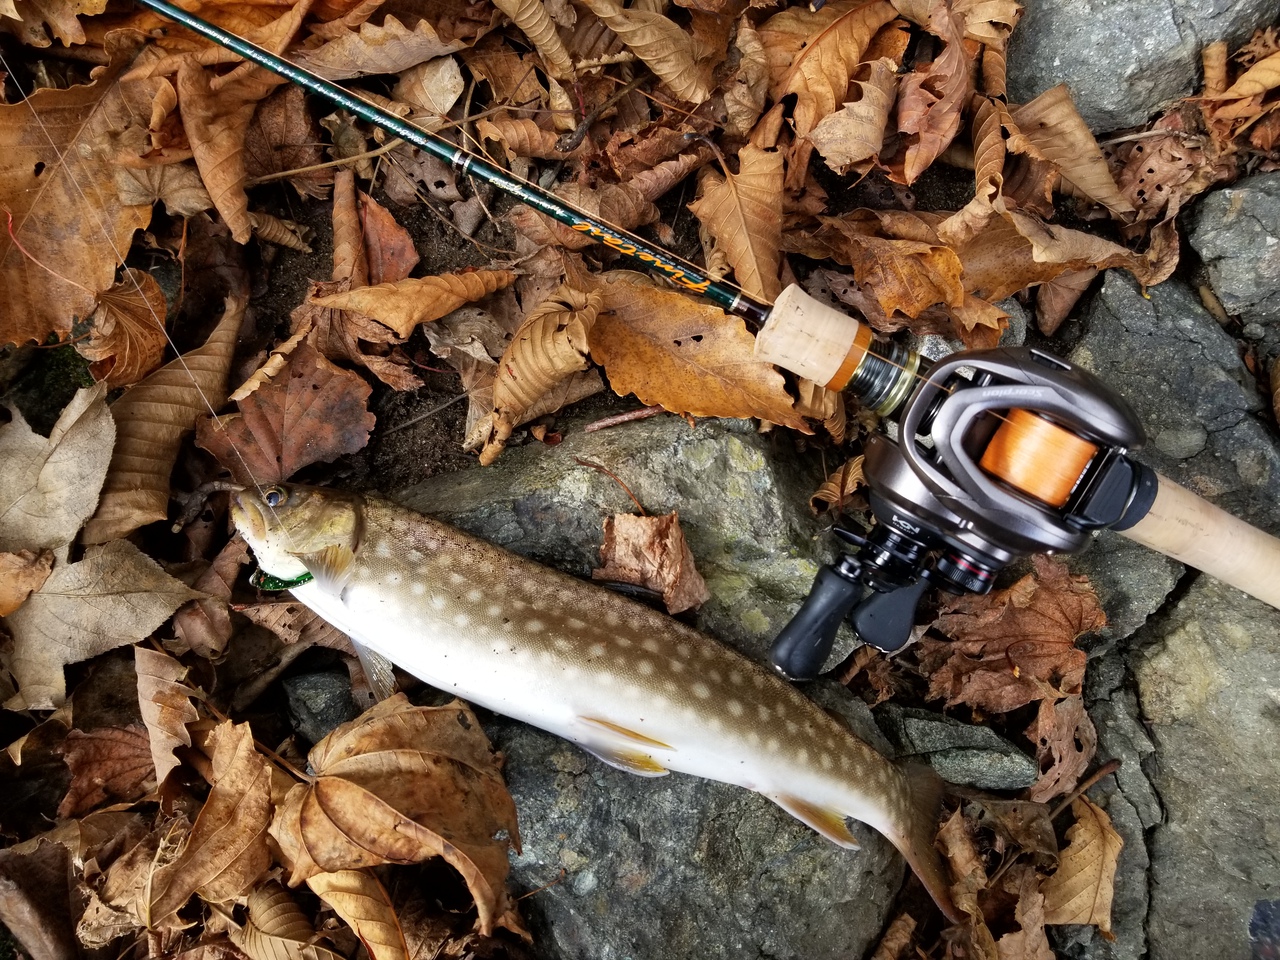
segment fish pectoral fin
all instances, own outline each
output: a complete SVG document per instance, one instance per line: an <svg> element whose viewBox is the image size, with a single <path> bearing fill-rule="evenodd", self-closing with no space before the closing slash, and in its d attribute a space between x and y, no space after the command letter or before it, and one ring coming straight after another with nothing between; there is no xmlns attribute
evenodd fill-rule
<svg viewBox="0 0 1280 960"><path fill-rule="evenodd" d="M659 777L667 775L669 771L650 756L638 750L622 749L586 743L579 743L582 748L605 763L631 774L644 777Z"/></svg>
<svg viewBox="0 0 1280 960"><path fill-rule="evenodd" d="M315 552L304 554L294 554L305 566L321 589L336 596L340 596L354 569L354 551L347 545L331 544Z"/></svg>
<svg viewBox="0 0 1280 960"><path fill-rule="evenodd" d="M395 691L395 680L392 663L387 657L375 652L354 638L350 638L364 672L375 702L380 702L391 696Z"/></svg>
<svg viewBox="0 0 1280 960"><path fill-rule="evenodd" d="M643 746L655 747L667 750L674 750L674 748L667 744L610 721L592 717L581 717L582 722L600 729L608 731L636 744Z"/></svg>
<svg viewBox="0 0 1280 960"><path fill-rule="evenodd" d="M835 810L821 807L795 797L783 794L766 795L788 813L840 847L853 850L860 850L860 845L847 826L846 817Z"/></svg>
<svg viewBox="0 0 1280 960"><path fill-rule="evenodd" d="M667 775L670 771L652 757L652 751L656 749L671 751L673 747L624 726L596 717L578 717L579 722L584 729L574 739L588 752L609 765L638 776L655 777Z"/></svg>

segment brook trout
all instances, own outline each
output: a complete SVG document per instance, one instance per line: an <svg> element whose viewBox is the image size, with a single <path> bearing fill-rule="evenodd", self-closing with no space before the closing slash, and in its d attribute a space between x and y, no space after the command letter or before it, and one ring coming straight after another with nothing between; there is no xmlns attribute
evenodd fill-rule
<svg viewBox="0 0 1280 960"><path fill-rule="evenodd" d="M884 834L900 851L948 918L957 920L942 863L933 846L941 785L931 771L904 770L883 757L781 678L711 638L637 602L542 566L385 500L296 485L280 485L232 494L232 517L265 573L290 581L308 573L315 579L291 589L294 596L334 626L431 686L569 739L610 765L646 777L679 771L756 790L840 847L858 849L847 820L860 820Z"/></svg>

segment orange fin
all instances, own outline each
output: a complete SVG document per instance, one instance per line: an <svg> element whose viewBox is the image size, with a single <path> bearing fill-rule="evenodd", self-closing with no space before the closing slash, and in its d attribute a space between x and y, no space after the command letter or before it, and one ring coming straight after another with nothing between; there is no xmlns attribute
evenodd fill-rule
<svg viewBox="0 0 1280 960"><path fill-rule="evenodd" d="M851 832L846 822L846 818L835 810L816 806L798 798L782 794L769 794L769 798L794 817L807 825L824 837L842 848L853 850L860 850L860 844Z"/></svg>
<svg viewBox="0 0 1280 960"><path fill-rule="evenodd" d="M602 728L619 735L637 744L669 750L675 750L670 745L644 735L625 727L602 719L591 717L582 717L582 721Z"/></svg>
<svg viewBox="0 0 1280 960"><path fill-rule="evenodd" d="M318 551L306 554L295 554L313 576L317 585L322 589L336 596L340 594L354 571L354 551L346 545L331 544Z"/></svg>
<svg viewBox="0 0 1280 960"><path fill-rule="evenodd" d="M667 775L669 771L650 756L639 751L626 750L581 743L582 748L607 764L634 775L645 777L658 777Z"/></svg>

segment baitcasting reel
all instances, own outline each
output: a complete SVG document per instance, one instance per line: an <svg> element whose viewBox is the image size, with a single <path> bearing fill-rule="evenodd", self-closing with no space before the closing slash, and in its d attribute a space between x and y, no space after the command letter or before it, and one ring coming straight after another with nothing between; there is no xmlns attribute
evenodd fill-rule
<svg viewBox="0 0 1280 960"><path fill-rule="evenodd" d="M955 594L988 592L998 571L1015 558L1038 552L1072 552L1082 548L1090 531L1105 527L1123 529L1146 515L1157 489L1156 473L1126 456L1145 440L1144 430L1127 402L1090 373L1031 347L956 354L925 372L922 361L889 363L869 345L857 366L863 382L875 379L865 368L870 364L884 382L920 381L907 401L879 405L880 412L897 419L897 440L878 433L866 443L863 468L875 522L865 533L838 526L834 533L855 548L821 570L805 603L774 642L769 659L782 674L794 680L814 678L829 654L840 623L847 617L861 640L884 651L898 650L910 640L918 600L931 585ZM849 386L864 396L855 374Z"/></svg>

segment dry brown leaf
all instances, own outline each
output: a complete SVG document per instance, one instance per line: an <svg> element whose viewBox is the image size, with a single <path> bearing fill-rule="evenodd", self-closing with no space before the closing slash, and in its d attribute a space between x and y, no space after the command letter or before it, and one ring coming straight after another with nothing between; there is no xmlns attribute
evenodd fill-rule
<svg viewBox="0 0 1280 960"><path fill-rule="evenodd" d="M183 603L198 595L170 576L129 542L116 540L103 546L89 548L80 562L57 565L40 590L32 593L25 604L5 619L15 642L9 666L20 688L17 694L5 704L10 709L50 709L61 704L65 694L63 667L148 637Z"/></svg>
<svg viewBox="0 0 1280 960"><path fill-rule="evenodd" d="M317 298L314 303L321 306L353 311L374 319L392 329L402 338L407 338L418 324L438 319L466 303L478 300L515 282L516 274L507 270L478 270L470 272L409 279Z"/></svg>
<svg viewBox="0 0 1280 960"><path fill-rule="evenodd" d="M194 892L208 903L221 903L245 895L272 863L266 834L271 815L270 790L271 777L266 762L257 754L249 724L220 723L211 734L211 790L177 859L156 869L151 886L150 918L159 922L182 907Z"/></svg>
<svg viewBox="0 0 1280 960"><path fill-rule="evenodd" d="M867 79L853 81L849 89L858 93L857 99L845 102L842 108L829 113L818 122L807 136L832 170L843 175L853 166L876 156L881 148L897 89L896 64L887 57L859 67L858 72L867 71Z"/></svg>
<svg viewBox="0 0 1280 960"><path fill-rule="evenodd" d="M999 960L1055 960L1056 956L1049 944L1045 931L1045 901L1040 889L1040 876L1028 865L1019 863L1014 865L1006 874L1001 885L1004 891L1015 897L1014 918L1021 929L1003 935L995 944Z"/></svg>
<svg viewBox="0 0 1280 960"><path fill-rule="evenodd" d="M429 60L462 50L469 46L469 41L461 39L443 41L428 19L422 18L411 31L395 16L387 15L380 26L367 22L360 24L357 30L351 31L299 56L299 64L330 80L342 80L366 74L396 74Z"/></svg>
<svg viewBox="0 0 1280 960"><path fill-rule="evenodd" d="M849 499L865 482L863 471L864 456L860 455L849 460L830 475L827 479L809 499L810 510L815 516L827 509L836 514L843 512Z"/></svg>
<svg viewBox="0 0 1280 960"><path fill-rule="evenodd" d="M368 268L368 282L374 286L387 282L394 282L405 279L418 263L420 258L409 232L397 222L390 211L362 191L358 193L359 205L359 220L362 230ZM335 279L341 278L335 272Z"/></svg>
<svg viewBox="0 0 1280 960"><path fill-rule="evenodd" d="M316 942L316 933L311 922L284 888L273 881L260 885L249 895L247 904L248 920L242 928L233 928L230 932L231 941L252 960L340 960L341 954ZM370 956L378 960L384 960L381 953L370 950Z"/></svg>
<svg viewBox="0 0 1280 960"><path fill-rule="evenodd" d="M901 913L890 924L869 960L904 960L913 942L916 922L909 913Z"/></svg>
<svg viewBox="0 0 1280 960"><path fill-rule="evenodd" d="M717 250L722 250L733 269L738 284L750 295L770 303L780 294L781 238L783 186L783 158L780 152L763 150L747 143L739 150L740 172L720 175L706 171L700 181L700 197L688 207L715 238Z"/></svg>
<svg viewBox="0 0 1280 960"><path fill-rule="evenodd" d="M1004 713L1039 699L1064 697L1080 692L1087 655L1073 645L1080 635L1104 627L1107 619L1085 577L1073 577L1061 561L1039 555L1033 557L1034 571L1009 588L981 596L948 600L945 611L932 625L952 639L946 642L925 637L919 645L921 667L930 680L929 698L945 698L949 706L964 702L989 712Z"/></svg>
<svg viewBox="0 0 1280 960"><path fill-rule="evenodd" d="M184 683L187 671L178 661L164 653L139 645L134 648L139 706L148 735L156 782L162 784L170 771L181 764L173 753L178 746L191 746L191 739L187 724L199 719L191 699L193 690Z"/></svg>
<svg viewBox="0 0 1280 960"><path fill-rule="evenodd" d="M1053 279L1041 284L1036 294L1036 313L1037 325L1043 334L1051 337L1067 317L1085 291L1098 275L1097 268L1089 267L1081 270L1065 271Z"/></svg>
<svg viewBox="0 0 1280 960"><path fill-rule="evenodd" d="M392 91L393 98L428 113L432 117L420 118L415 122L432 130L432 119L446 116L463 92L466 85L456 58L449 56L444 56L425 62L401 73Z"/></svg>
<svg viewBox="0 0 1280 960"><path fill-rule="evenodd" d="M64 757L72 773L72 782L58 809L58 816L62 818L77 817L110 800L130 801L141 797L149 784L154 784L154 770L147 731L137 724L124 727L104 727L85 733L75 729L69 732L63 748Z"/></svg>
<svg viewBox="0 0 1280 960"><path fill-rule="evenodd" d="M603 302L598 293L585 294L566 284L561 286L552 297L537 306L517 331L502 356L494 375L492 434L485 438L479 461L487 465L497 457L516 426L532 418L529 413L551 391L574 374L587 369L588 335ZM545 410L536 415L555 411Z"/></svg>
<svg viewBox="0 0 1280 960"><path fill-rule="evenodd" d="M697 105L708 99L713 91L712 75L713 63L702 59L703 50L695 37L661 14L639 7L625 9L614 0L582 0L586 5L658 76L678 98Z"/></svg>
<svg viewBox="0 0 1280 960"><path fill-rule="evenodd" d="M979 894L988 888L988 876L970 832L969 825L958 808L943 826L937 837L937 845L947 859L954 880L950 888L953 903L964 916L964 920L947 931L947 938L963 948L965 956L980 960L998 960L994 939L987 925L979 900Z"/></svg>
<svg viewBox="0 0 1280 960"><path fill-rule="evenodd" d="M372 389L357 374L336 367L307 342L298 346L278 375L237 402L238 412L200 421L197 426L197 444L211 453L240 483L262 483L284 481L301 468L315 462L329 461L364 448L376 421L366 405Z"/></svg>
<svg viewBox="0 0 1280 960"><path fill-rule="evenodd" d="M255 623L269 630L287 644L315 645L339 650L354 657L356 653L349 637L302 604L294 601L254 604L238 607L238 611Z"/></svg>
<svg viewBox="0 0 1280 960"><path fill-rule="evenodd" d="M803 378L797 378L798 397L795 410L802 416L820 421L831 437L838 444L844 444L847 432L847 413L842 393L837 391L827 390L824 386Z"/></svg>
<svg viewBox="0 0 1280 960"><path fill-rule="evenodd" d="M1097 733L1085 709L1082 697L1076 694L1057 702L1047 699L1041 701L1036 719L1024 733L1036 745L1040 776L1027 793L1028 800L1045 803L1072 790L1090 765L1097 747Z"/></svg>
<svg viewBox="0 0 1280 960"><path fill-rule="evenodd" d="M568 52L556 31L556 26L541 0L494 0L494 5L510 18L513 22L535 46L553 77L564 79L572 79L574 75L573 64Z"/></svg>
<svg viewBox="0 0 1280 960"><path fill-rule="evenodd" d="M1107 814L1082 795L1071 804L1076 821L1067 831L1069 845L1063 852L1059 869L1042 884L1046 924L1092 924L1098 926L1104 935L1110 934L1110 923L1115 874L1123 840L1115 831Z"/></svg>
<svg viewBox="0 0 1280 960"><path fill-rule="evenodd" d="M1134 213L1134 207L1118 188L1098 144L1074 105L1067 85L1061 84L1041 94L1025 105L1012 109L1012 116L1023 134L1043 156L1058 166L1063 176L1089 197L1104 206L1117 218Z"/></svg>
<svg viewBox="0 0 1280 960"><path fill-rule="evenodd" d="M368 286L368 264L363 235L363 226L359 217L354 172L348 167L344 167L335 173L333 204L333 277L335 281L350 280L348 290Z"/></svg>
<svg viewBox="0 0 1280 960"><path fill-rule="evenodd" d="M497 116L492 119L480 119L476 125L477 131L482 139L495 141L501 144L509 162L516 157L547 158L561 158L568 155L557 147L559 138L555 131L544 129L529 118L514 118Z"/></svg>
<svg viewBox="0 0 1280 960"><path fill-rule="evenodd" d="M1280 86L1280 51L1253 64L1227 89L1220 94L1218 99L1244 99L1262 95Z"/></svg>
<svg viewBox="0 0 1280 960"><path fill-rule="evenodd" d="M249 211L248 216L253 235L258 239L302 253L307 254L313 252L307 242L312 232L310 228L292 221L283 219L258 211Z"/></svg>
<svg viewBox="0 0 1280 960"><path fill-rule="evenodd" d="M105 403L106 388L103 383L91 388L79 390L61 414L47 439L32 431L18 411L11 410L12 421L0 426L0 551L59 549L71 541L97 505L115 437L115 424Z"/></svg>
<svg viewBox="0 0 1280 960"><path fill-rule="evenodd" d="M174 617L174 633L181 646L172 648L177 652L192 651L210 660L220 657L234 631L227 602L231 598L232 587L239 574L240 567L249 561L248 548L237 534L217 555L210 566L193 584L193 588L206 596L177 611Z"/></svg>
<svg viewBox="0 0 1280 960"><path fill-rule="evenodd" d="M409 960L410 956L403 931L386 890L372 873L366 870L345 870L318 874L308 878L307 884L355 933L372 958L379 960Z"/></svg>
<svg viewBox="0 0 1280 960"><path fill-rule="evenodd" d="M163 202L168 213L172 216L190 217L212 208L213 203L193 162L188 161L138 169L121 165L115 170L118 195L122 203L150 206L158 201Z"/></svg>
<svg viewBox="0 0 1280 960"><path fill-rule="evenodd" d="M168 340L164 327L167 305L163 292L151 274L132 268L127 268L121 281L100 295L97 307L90 318L91 329L89 339L75 342L77 351L92 363L89 370L96 380L103 381L111 388L132 385L160 365Z"/></svg>
<svg viewBox="0 0 1280 960"><path fill-rule="evenodd" d="M48 551L35 552L22 550L15 553L0 553L0 617L5 617L21 606L29 594L39 588L49 576L53 562L53 554Z"/></svg>
<svg viewBox="0 0 1280 960"><path fill-rule="evenodd" d="M695 302L673 291L616 279L601 284L605 306L590 334L591 356L606 368L612 387L620 396L632 392L646 405L659 404L672 412L695 416L756 417L809 433L810 429L794 409L780 374L771 366L754 359L754 340L742 321L711 305Z"/></svg>
<svg viewBox="0 0 1280 960"><path fill-rule="evenodd" d="M472 712L461 703L435 708L411 706L403 695L395 695L338 728L313 748L308 760L317 777L314 783L295 786L277 812L270 830L292 872L291 885L321 874L387 863L413 863L441 855L463 875L476 902L482 931L488 933L497 925L521 929L505 890L508 840L493 838L502 834L519 848L514 806L502 782L497 761Z"/></svg>
<svg viewBox="0 0 1280 960"><path fill-rule="evenodd" d="M289 84L274 92L259 104L245 135L244 158L246 176L251 180L315 166L324 162L325 156L319 127L307 106L305 92L299 85ZM287 180L300 196L321 199L328 197L334 171L327 169L291 173Z"/></svg>
<svg viewBox="0 0 1280 960"><path fill-rule="evenodd" d="M604 539L600 553L602 566L592 571L592 579L639 585L661 593L668 612L673 615L699 607L711 597L705 582L696 569L694 558L681 529L677 512L661 516L639 516L620 514L606 518L604 522Z"/></svg>
<svg viewBox="0 0 1280 960"><path fill-rule="evenodd" d="M417 389L423 383L408 369L409 361L394 347L402 341L393 331L379 323L359 315L316 305L313 299L349 289L349 280L328 283L313 282L309 285L307 298L291 314L291 328L295 333L307 331L306 338L329 358L363 365L389 386L399 390Z"/></svg>
<svg viewBox="0 0 1280 960"><path fill-rule="evenodd" d="M743 17L739 22L734 44L740 54L738 69L734 76L722 85L725 108L727 117L724 127L727 136L745 137L762 114L767 100L769 79L767 57L760 35L747 18Z"/></svg>
<svg viewBox="0 0 1280 960"><path fill-rule="evenodd" d="M118 252L129 250L134 232L149 225L151 202L129 203L118 197L112 156L104 156L103 142L151 114L152 103L165 81L159 78L121 82L120 76L137 51L142 37L122 31L112 34L106 49L112 63L98 72L91 84L62 89L40 89L21 103L0 105L0 191L12 220L8 230L0 224L0 344L33 342L44 343L52 333L62 339L70 333L72 318L90 315L99 294L115 284ZM47 266L47 270L28 259L28 253Z"/></svg>
<svg viewBox="0 0 1280 960"><path fill-rule="evenodd" d="M654 222L659 218L659 212L639 186L628 183L618 184L605 184L594 190L574 182L558 188L555 194L573 207L619 228L628 229ZM538 245L555 244L575 251L596 245L597 240L562 224L527 206L517 204L506 216L523 236Z"/></svg>
<svg viewBox="0 0 1280 960"><path fill-rule="evenodd" d="M965 46L963 18L953 12L946 3L940 2L930 12L928 30L945 41L945 47L934 61L918 66L900 82L898 104L898 131L905 135L900 167L895 163L893 177L908 185L914 182L943 152L959 131L962 111L973 90L970 58Z"/></svg>
<svg viewBox="0 0 1280 960"><path fill-rule="evenodd" d="M117 439L97 511L81 535L84 543L102 543L126 535L144 524L167 518L171 474L184 436L193 428L198 416L223 404L226 394L226 382L245 309L245 302L228 298L223 317L204 344L165 365L134 386L112 405L110 412L116 426Z"/></svg>

